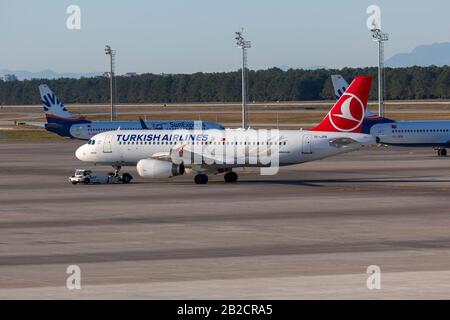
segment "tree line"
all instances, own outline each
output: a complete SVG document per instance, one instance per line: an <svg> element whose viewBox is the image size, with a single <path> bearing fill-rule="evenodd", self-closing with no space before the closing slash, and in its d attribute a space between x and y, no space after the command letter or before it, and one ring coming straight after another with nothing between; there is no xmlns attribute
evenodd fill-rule
<svg viewBox="0 0 450 320"><path fill-rule="evenodd" d="M116 76L117 98L117 103L172 103L195 102L237 102L241 100L241 71L231 72L183 74L144 74L132 76ZM276 68L248 72L248 91L249 101L265 102L276 101L328 100L335 100L330 75L335 74L340 74L349 82L357 75L372 75L374 79L371 92L371 99L377 99L377 67L365 68L323 69L314 70L290 69L286 71ZM43 79L37 79L18 81L0 82L0 103L4 105L33 104L40 104L40 99L38 89L39 84L46 83L64 103L108 103L110 99L109 84L109 79L105 77L94 77L77 79L63 78L51 80ZM450 66L441 67L431 66L429 67L387 68L385 72L386 100L441 99L450 99Z"/></svg>

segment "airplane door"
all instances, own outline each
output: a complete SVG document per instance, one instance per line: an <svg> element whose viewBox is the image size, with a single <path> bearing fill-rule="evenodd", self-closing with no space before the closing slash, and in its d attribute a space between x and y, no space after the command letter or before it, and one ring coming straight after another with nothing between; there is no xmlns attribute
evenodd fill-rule
<svg viewBox="0 0 450 320"><path fill-rule="evenodd" d="M302 153L305 154L311 154L312 152L311 143L312 145L312 135L310 134L305 134L304 136L303 134L302 149Z"/></svg>
<svg viewBox="0 0 450 320"><path fill-rule="evenodd" d="M112 152L111 145L111 141L113 137L113 135L111 134L109 135L107 135L104 142L103 147L103 152L106 153L110 153Z"/></svg>

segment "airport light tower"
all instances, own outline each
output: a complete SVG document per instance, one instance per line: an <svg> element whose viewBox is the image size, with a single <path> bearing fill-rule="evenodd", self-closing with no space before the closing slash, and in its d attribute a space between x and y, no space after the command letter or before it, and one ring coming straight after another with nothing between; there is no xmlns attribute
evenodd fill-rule
<svg viewBox="0 0 450 320"><path fill-rule="evenodd" d="M251 47L251 42L244 39L243 34L243 29L239 32L235 32L236 36L235 38L237 42L237 46L242 49L242 128L247 129L248 127L248 116L246 104L247 100L247 83L246 79L247 65L247 49Z"/></svg>
<svg viewBox="0 0 450 320"><path fill-rule="evenodd" d="M116 117L115 110L115 78L114 80L115 72L115 50L112 50L110 46L106 45L104 51L105 49L105 54L110 56L110 70L109 74L110 80L110 89L111 109L111 121L114 121Z"/></svg>
<svg viewBox="0 0 450 320"><path fill-rule="evenodd" d="M387 33L384 33L378 28L371 29L373 41L378 42L378 93L379 107L378 113L380 117L384 117L384 91L385 87L384 74L384 41L388 41L389 37Z"/></svg>

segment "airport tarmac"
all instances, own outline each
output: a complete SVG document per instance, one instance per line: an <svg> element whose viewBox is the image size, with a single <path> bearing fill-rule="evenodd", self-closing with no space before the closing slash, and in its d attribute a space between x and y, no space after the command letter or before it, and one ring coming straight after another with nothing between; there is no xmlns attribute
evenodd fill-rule
<svg viewBox="0 0 450 320"><path fill-rule="evenodd" d="M190 299L203 298L292 299L315 298L321 299L450 298L450 158L438 158L432 149L372 148L311 163L282 168L277 176L260 176L258 170L239 171L240 181L235 184L225 184L221 175L211 177L209 185L194 185L192 175L154 181L140 179L133 167L128 170L136 178L131 185L71 185L67 179L75 168L94 168L74 158L74 149L83 142L76 141L22 143L4 142L0 141L0 299L7 299L64 299L115 298ZM81 290L68 290L66 286L68 265L78 265L81 269ZM369 290L365 284L369 275L365 272L371 264L381 268L381 289ZM110 172L110 167L98 167L99 171Z"/></svg>

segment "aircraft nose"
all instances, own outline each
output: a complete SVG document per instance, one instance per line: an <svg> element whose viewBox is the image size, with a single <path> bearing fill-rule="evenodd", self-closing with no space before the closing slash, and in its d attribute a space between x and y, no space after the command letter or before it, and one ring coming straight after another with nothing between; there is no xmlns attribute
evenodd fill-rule
<svg viewBox="0 0 450 320"><path fill-rule="evenodd" d="M82 161L85 161L86 155L86 147L87 146L83 145L81 146L76 150L75 154L78 159Z"/></svg>

